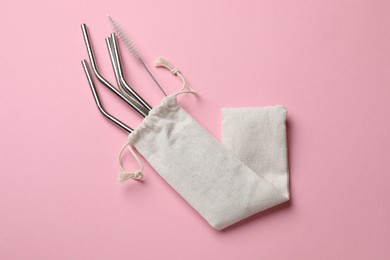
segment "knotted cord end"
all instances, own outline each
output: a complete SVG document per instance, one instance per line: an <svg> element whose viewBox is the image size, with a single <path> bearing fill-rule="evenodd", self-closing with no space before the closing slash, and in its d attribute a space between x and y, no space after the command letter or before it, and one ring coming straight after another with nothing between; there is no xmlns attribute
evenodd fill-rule
<svg viewBox="0 0 390 260"><path fill-rule="evenodd" d="M130 179L138 180L143 179L143 173L141 171L137 171L133 173L124 171L120 171L117 178L118 182L123 183Z"/></svg>
<svg viewBox="0 0 390 260"><path fill-rule="evenodd" d="M189 87L185 79L179 70L166 60L165 58L161 57L155 61L155 66L158 67L163 67L167 69L174 75L178 77L182 83L182 87L179 91L174 94L174 96L176 96L183 93L191 93L196 94L196 91Z"/></svg>
<svg viewBox="0 0 390 260"><path fill-rule="evenodd" d="M164 58L162 57L161 57L159 58L155 61L155 66L158 67L164 67L171 71L172 74L177 75L177 73L180 71L176 68Z"/></svg>
<svg viewBox="0 0 390 260"><path fill-rule="evenodd" d="M122 148L119 154L118 159L118 163L120 167L120 171L117 178L118 182L124 183L125 182L130 179L139 180L143 178L143 172L142 174L143 168L142 163L133 149L132 144L128 140L125 145ZM123 155L126 148L128 148L128 149L137 162L139 167L136 171L132 172L125 170L122 164L121 160Z"/></svg>

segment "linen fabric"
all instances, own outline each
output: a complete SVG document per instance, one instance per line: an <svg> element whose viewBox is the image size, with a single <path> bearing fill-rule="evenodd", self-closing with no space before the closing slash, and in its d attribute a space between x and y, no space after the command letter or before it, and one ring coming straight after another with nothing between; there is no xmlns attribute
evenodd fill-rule
<svg viewBox="0 0 390 260"><path fill-rule="evenodd" d="M159 106L154 107L138 128L128 136L128 140L167 183L189 203L213 228L220 230L256 213L289 200L285 120L287 111L281 106L263 108L233 109L223 109L223 144L219 142L211 135L182 108L178 105L176 96L167 96Z"/></svg>

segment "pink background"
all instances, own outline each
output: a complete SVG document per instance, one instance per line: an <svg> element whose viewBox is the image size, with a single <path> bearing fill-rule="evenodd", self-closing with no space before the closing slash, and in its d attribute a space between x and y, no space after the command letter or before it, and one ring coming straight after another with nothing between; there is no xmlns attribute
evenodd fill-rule
<svg viewBox="0 0 390 260"><path fill-rule="evenodd" d="M389 106L390 96L390 0L242 1L38 1L3 1L1 8L1 94L0 161L0 259L390 259L390 160L389 156L390 138ZM126 134L106 121L96 108L80 62L87 55L80 29L82 21L88 24L102 73L114 81L104 40L111 30L105 16L108 12L122 24L132 36L147 64L152 68L154 59L162 55L177 65L199 93L198 99L188 96L179 98L182 105L219 140L221 129L220 107L263 106L283 103L288 109L288 130L292 201L277 208L259 214L222 232L215 231L145 163L145 181L141 183L131 181L123 185L116 182L117 169L116 156L126 139ZM158 104L162 96L133 58L124 53L124 60L129 81L153 105ZM141 119L99 85L99 91L107 108L135 128ZM175 92L181 85L167 70L151 68L169 94Z"/></svg>

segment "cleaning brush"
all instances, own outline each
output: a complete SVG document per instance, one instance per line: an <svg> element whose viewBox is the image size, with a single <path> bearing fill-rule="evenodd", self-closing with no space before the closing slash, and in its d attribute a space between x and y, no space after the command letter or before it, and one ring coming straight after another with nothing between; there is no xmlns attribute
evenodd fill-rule
<svg viewBox="0 0 390 260"><path fill-rule="evenodd" d="M117 35L118 37L123 43L130 52L134 55L144 68L158 87L165 96L167 96L166 92L164 90L154 77L149 69L144 62L139 54L135 45L128 35L123 29L118 22L114 21L107 13L107 16L111 24L114 31Z"/></svg>

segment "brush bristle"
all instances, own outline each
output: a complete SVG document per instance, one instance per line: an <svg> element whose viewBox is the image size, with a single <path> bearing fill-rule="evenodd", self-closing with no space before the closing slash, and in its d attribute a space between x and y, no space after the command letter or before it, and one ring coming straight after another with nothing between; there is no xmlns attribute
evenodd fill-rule
<svg viewBox="0 0 390 260"><path fill-rule="evenodd" d="M138 53L137 49L135 45L126 32L120 25L120 24L115 21L107 14L107 16L111 24L114 31L117 35L117 36L125 45L130 51L133 55L139 59L140 57Z"/></svg>

